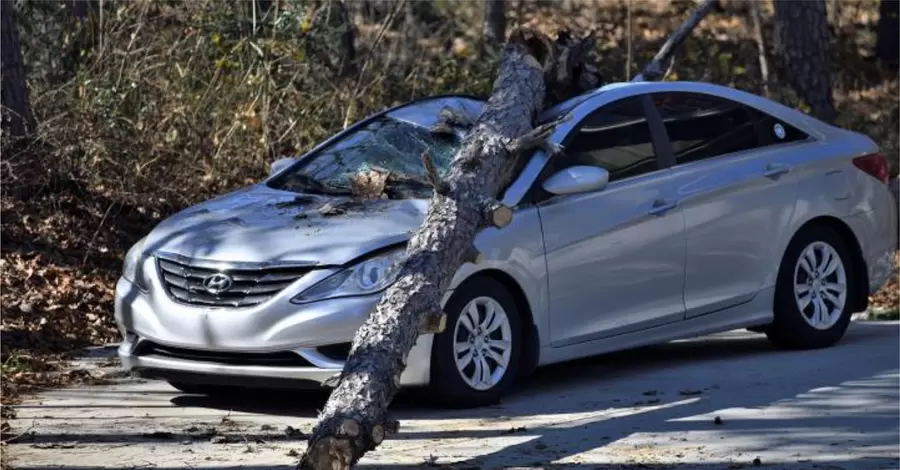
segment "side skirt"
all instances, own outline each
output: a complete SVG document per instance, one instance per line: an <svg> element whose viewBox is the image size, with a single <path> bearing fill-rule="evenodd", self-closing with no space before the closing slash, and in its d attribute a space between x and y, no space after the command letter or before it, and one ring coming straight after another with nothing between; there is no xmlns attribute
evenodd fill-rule
<svg viewBox="0 0 900 470"><path fill-rule="evenodd" d="M554 348L550 347L542 349L540 356L540 366L634 348L732 330L763 326L773 321L773 311L774 287L760 291L752 301L718 312L712 313L671 324L664 325L633 332L563 347Z"/></svg>

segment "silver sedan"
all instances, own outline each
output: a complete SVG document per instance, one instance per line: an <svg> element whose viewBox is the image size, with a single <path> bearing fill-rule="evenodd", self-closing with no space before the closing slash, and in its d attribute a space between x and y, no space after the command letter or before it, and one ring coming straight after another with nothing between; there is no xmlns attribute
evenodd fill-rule
<svg viewBox="0 0 900 470"><path fill-rule="evenodd" d="M527 157L500 198L516 211L509 227L483 229L474 243L484 257L459 269L443 301L448 320L444 333L420 336L400 381L407 387L428 387L439 405L477 406L495 402L520 378L536 367L602 353L738 328L764 332L779 348L821 348L841 339L853 313L867 308L867 296L887 281L897 240L896 202L888 189L886 161L869 137L828 125L780 104L730 88L694 82L614 83L548 109L538 121L568 117L549 138L565 150L552 158L540 150ZM297 159L279 160L268 179L187 209L164 221L128 252L116 292L115 315L124 339L118 351L124 365L141 376L164 379L187 393L218 393L235 386L296 387L326 385L341 372L352 338L385 289L395 280L406 240L423 220L429 195L419 157L427 148L443 173L465 135L437 135L429 131L444 106L474 118L484 102L470 97L445 95L401 105L354 124ZM405 177L388 181L385 199L367 202L365 210L342 212L328 208L347 198L353 174L380 168Z"/></svg>

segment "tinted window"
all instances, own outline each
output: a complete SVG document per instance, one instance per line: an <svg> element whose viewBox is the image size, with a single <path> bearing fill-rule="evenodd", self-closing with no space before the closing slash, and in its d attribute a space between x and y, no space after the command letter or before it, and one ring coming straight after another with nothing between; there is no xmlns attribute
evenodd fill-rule
<svg viewBox="0 0 900 470"><path fill-rule="evenodd" d="M649 126L638 98L628 98L610 104L601 108L580 123L575 135L566 145L565 166L584 165L599 167L607 170L610 175L610 181L617 180L653 171L658 168L655 151L652 144Z"/></svg>
<svg viewBox="0 0 900 470"><path fill-rule="evenodd" d="M808 138L808 135L796 128L770 115L752 108L747 108L747 111L756 125L757 132L760 138L760 146L771 145L804 140Z"/></svg>
<svg viewBox="0 0 900 470"><path fill-rule="evenodd" d="M800 131L760 111L729 100L709 95L692 93L673 92L652 94L653 100L660 112L677 163L685 163L775 144L805 139L807 136Z"/></svg>
<svg viewBox="0 0 900 470"><path fill-rule="evenodd" d="M658 93L652 95L653 100L660 112L677 163L686 163L758 147L760 143L754 123L746 108L734 102L707 95L688 93Z"/></svg>

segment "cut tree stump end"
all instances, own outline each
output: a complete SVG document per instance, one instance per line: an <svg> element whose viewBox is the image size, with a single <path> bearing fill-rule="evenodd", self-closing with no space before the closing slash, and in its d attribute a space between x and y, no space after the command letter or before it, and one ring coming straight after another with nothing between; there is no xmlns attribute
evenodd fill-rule
<svg viewBox="0 0 900 470"><path fill-rule="evenodd" d="M447 316L442 311L437 313L426 313L421 317L419 330L420 334L438 334L443 332L446 328L446 320Z"/></svg>

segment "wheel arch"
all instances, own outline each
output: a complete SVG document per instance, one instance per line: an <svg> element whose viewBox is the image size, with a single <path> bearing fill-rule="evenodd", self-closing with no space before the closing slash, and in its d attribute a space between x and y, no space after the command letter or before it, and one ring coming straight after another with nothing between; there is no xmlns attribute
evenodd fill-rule
<svg viewBox="0 0 900 470"><path fill-rule="evenodd" d="M790 240L782 252L781 259L783 260L789 247L799 233L817 226L823 226L835 229L847 245L852 257L852 274L858 282L854 283L856 288L852 295L853 313L868 309L868 298L869 286L868 271L859 241L850 226L840 219L829 215L821 215L808 220L796 229Z"/></svg>

